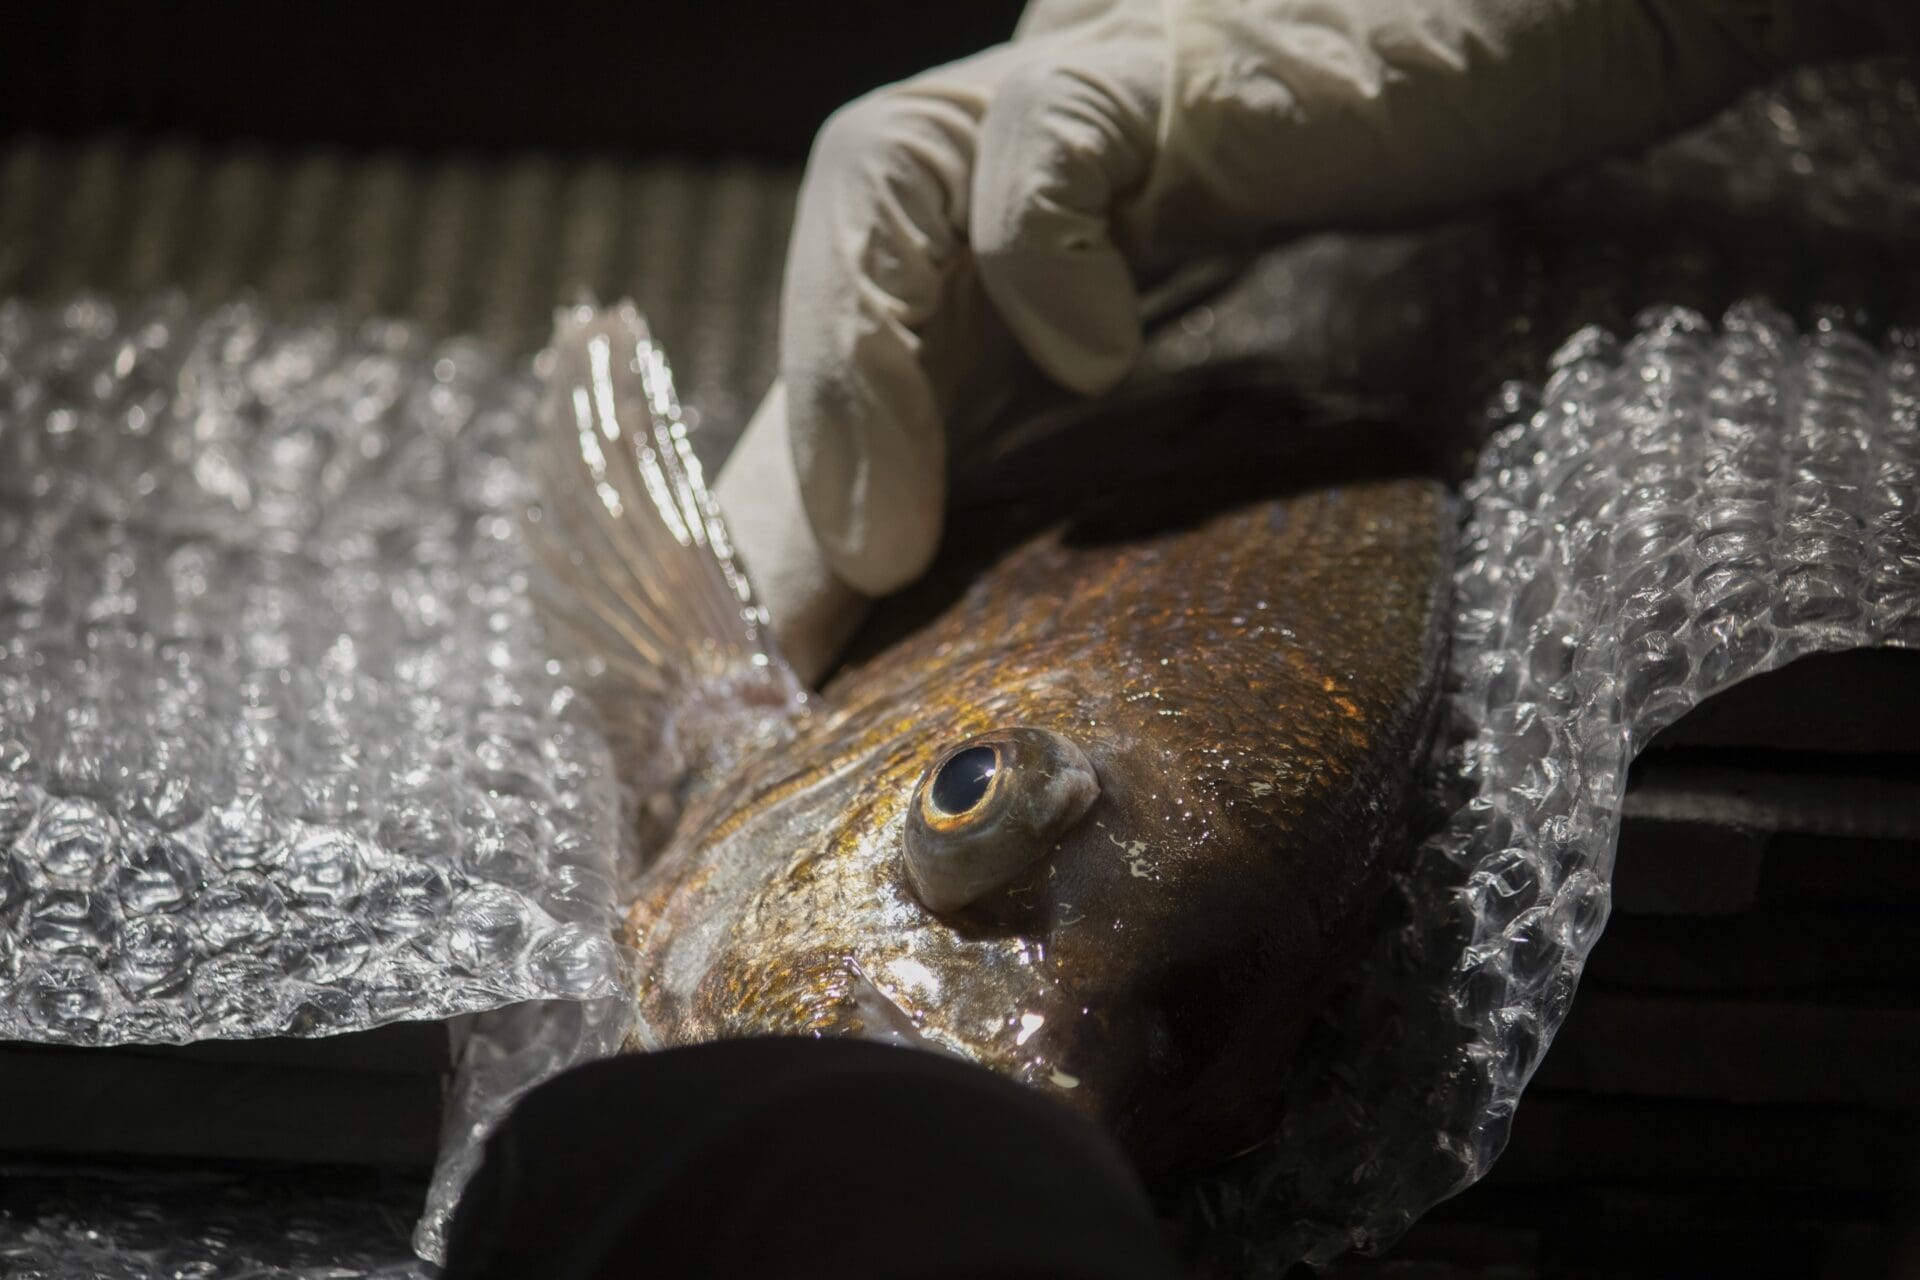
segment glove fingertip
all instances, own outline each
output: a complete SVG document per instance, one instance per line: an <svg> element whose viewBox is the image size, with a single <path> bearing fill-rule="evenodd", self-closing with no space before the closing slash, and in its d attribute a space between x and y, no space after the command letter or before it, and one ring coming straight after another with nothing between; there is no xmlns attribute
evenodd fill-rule
<svg viewBox="0 0 1920 1280"><path fill-rule="evenodd" d="M945 456L944 433L923 378L915 377L885 393L880 386L866 384L861 395L796 395L789 380L788 407L793 468L807 521L822 557L840 579L866 596L882 596L910 583L931 564L940 542L944 512Z"/></svg>
<svg viewBox="0 0 1920 1280"><path fill-rule="evenodd" d="M944 494L939 484L874 478L865 492L838 506L844 514L831 525L816 519L815 528L823 554L834 573L856 590L872 597L884 596L910 584L926 571L938 552L944 515Z"/></svg>
<svg viewBox="0 0 1920 1280"><path fill-rule="evenodd" d="M813 533L794 471L789 441L784 387L777 382L759 407L715 482L715 494L760 603L767 609L777 640L792 669L810 684L825 674L864 616L868 601L835 575Z"/></svg>

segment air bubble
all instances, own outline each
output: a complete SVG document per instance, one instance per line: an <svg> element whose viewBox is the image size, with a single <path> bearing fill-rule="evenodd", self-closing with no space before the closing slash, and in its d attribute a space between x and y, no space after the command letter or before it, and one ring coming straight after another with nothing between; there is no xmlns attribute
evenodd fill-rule
<svg viewBox="0 0 1920 1280"><path fill-rule="evenodd" d="M180 841L168 836L154 834L146 838L130 841L118 870L117 883L120 900L128 913L141 914L178 910L190 900L205 881L204 870L193 850Z"/></svg>
<svg viewBox="0 0 1920 1280"><path fill-rule="evenodd" d="M517 959L526 946L530 924L528 913L519 896L497 886L487 886L467 893L456 899L450 916L451 934L448 940L448 951L455 965L464 972L474 974L486 972Z"/></svg>
<svg viewBox="0 0 1920 1280"><path fill-rule="evenodd" d="M120 834L120 823L99 805L84 799L57 799L49 802L41 811L37 825L27 838L27 854L49 881L71 885L87 885L110 873L115 862Z"/></svg>
<svg viewBox="0 0 1920 1280"><path fill-rule="evenodd" d="M66 1043L87 1044L95 1042L107 1007L104 983L93 959L83 955L57 955L39 963L21 984L20 1002L29 1024L40 1033Z"/></svg>

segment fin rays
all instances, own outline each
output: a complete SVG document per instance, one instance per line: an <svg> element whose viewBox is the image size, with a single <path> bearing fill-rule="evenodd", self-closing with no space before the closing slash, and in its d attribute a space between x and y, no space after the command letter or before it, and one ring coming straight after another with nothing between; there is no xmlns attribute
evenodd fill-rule
<svg viewBox="0 0 1920 1280"><path fill-rule="evenodd" d="M542 358L547 392L532 464L540 501L526 528L539 564L534 594L552 634L583 656L593 677L588 692L629 768L657 773L658 748L671 737L684 748L682 727L671 723L678 710L742 679L771 685L751 701L801 705L805 696L773 644L764 612L756 603L690 447L666 363L636 308L626 302L605 310L582 306L559 312L550 351Z"/></svg>

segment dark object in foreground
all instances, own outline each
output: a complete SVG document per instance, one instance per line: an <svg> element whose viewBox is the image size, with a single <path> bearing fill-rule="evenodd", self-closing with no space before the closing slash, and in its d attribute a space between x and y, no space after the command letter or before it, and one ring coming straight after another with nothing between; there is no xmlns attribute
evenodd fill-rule
<svg viewBox="0 0 1920 1280"><path fill-rule="evenodd" d="M398 1023L343 1035L100 1047L0 1043L0 1098L33 1100L32 1106L10 1107L0 1128L0 1157L99 1158L151 1157L165 1160L283 1162L425 1171L434 1165L447 1074L457 1057L457 1030L445 1023Z"/></svg>
<svg viewBox="0 0 1920 1280"><path fill-rule="evenodd" d="M568 1072L531 1093L493 1136L450 1229L447 1280L532 1276L569 1280L618 1275L837 1277L1056 1277L1092 1280L1165 1280L1178 1274L1143 1193L1117 1150L1090 1125L1036 1092L945 1056L851 1040L791 1038L721 1042L603 1061Z"/></svg>

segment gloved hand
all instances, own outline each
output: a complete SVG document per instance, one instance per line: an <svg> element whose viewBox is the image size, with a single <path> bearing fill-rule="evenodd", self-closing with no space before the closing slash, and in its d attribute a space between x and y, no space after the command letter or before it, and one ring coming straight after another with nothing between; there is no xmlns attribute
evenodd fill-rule
<svg viewBox="0 0 1920 1280"><path fill-rule="evenodd" d="M1703 117L1783 66L1867 45L1881 0L1821 7L1787 0L1032 0L1012 42L867 95L837 112L818 135L800 194L783 295L780 366L784 385L770 396L719 489L745 558L804 674L846 629L856 592L878 596L912 581L933 558L942 527L948 427L1007 386L1020 352L1063 388L1094 395L1129 371L1140 348L1139 287L1194 255L1253 245L1309 229L1402 223L1444 213L1652 140ZM745 515L778 495L744 479L749 471L786 493L789 508L773 517ZM806 561L806 573L761 571L777 559Z"/></svg>
<svg viewBox="0 0 1920 1280"><path fill-rule="evenodd" d="M718 475L714 491L733 541L762 604L766 606L785 657L803 682L817 683L865 615L869 599L848 586L832 571L812 534L795 467L782 384L776 380Z"/></svg>

